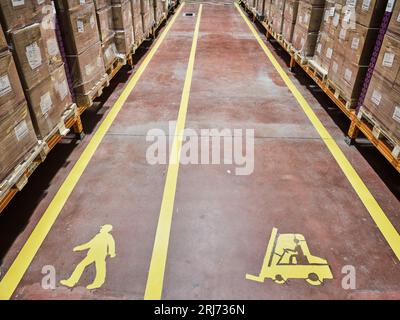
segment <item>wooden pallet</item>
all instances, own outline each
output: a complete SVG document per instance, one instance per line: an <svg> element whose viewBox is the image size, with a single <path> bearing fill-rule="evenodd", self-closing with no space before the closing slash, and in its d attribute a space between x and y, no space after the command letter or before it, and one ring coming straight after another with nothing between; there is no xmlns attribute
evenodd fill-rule
<svg viewBox="0 0 400 320"><path fill-rule="evenodd" d="M313 59L309 59L308 62L307 67L309 71L309 73L314 79L318 79L321 83L326 83L328 74L328 71L326 70L315 61Z"/></svg>
<svg viewBox="0 0 400 320"><path fill-rule="evenodd" d="M39 165L44 162L48 154L60 140L68 134L71 128L81 127L80 117L79 117L76 104L72 104L69 108L64 111L59 123L43 140L39 140L37 144L29 151L23 159L0 184L0 213L2 212L13 198L17 192L22 190L28 182L29 178Z"/></svg>
<svg viewBox="0 0 400 320"><path fill-rule="evenodd" d="M107 73L106 72L96 84L87 94L83 95L76 95L76 101L78 108L78 112L80 116L87 108L88 108L93 105L93 102L95 98L99 97L102 93L104 88L109 86L109 77Z"/></svg>
<svg viewBox="0 0 400 320"><path fill-rule="evenodd" d="M352 110L353 109L357 106L358 100L359 99L350 99L346 97L346 96L340 88L340 87L330 80L327 80L326 85L328 90L333 94L335 98L343 103L348 110Z"/></svg>

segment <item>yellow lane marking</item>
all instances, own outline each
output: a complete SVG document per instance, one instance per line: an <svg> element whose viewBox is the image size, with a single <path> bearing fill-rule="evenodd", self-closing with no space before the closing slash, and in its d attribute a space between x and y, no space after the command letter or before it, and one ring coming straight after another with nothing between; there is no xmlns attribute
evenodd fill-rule
<svg viewBox="0 0 400 320"><path fill-rule="evenodd" d="M179 168L179 163L188 106L196 51L202 10L202 4L200 4L194 32L191 50L181 100L176 126L173 144L172 146L161 206L159 218L151 260L149 270L144 299L149 300L157 300L161 299L164 277L170 234L174 205L175 194Z"/></svg>
<svg viewBox="0 0 400 320"><path fill-rule="evenodd" d="M74 189L81 176L104 137L114 121L120 110L157 51L182 10L184 2L179 8L154 45L115 103L105 119L101 124L60 188L21 250L3 278L0 283L0 300L10 299L12 295L32 261L43 242L56 220L70 195Z"/></svg>
<svg viewBox="0 0 400 320"><path fill-rule="evenodd" d="M339 147L313 111L308 103L275 58L264 42L262 40L256 30L240 8L238 4L234 4L268 58L294 96L327 147L357 194L388 243L400 261L400 236L374 197L369 190Z"/></svg>

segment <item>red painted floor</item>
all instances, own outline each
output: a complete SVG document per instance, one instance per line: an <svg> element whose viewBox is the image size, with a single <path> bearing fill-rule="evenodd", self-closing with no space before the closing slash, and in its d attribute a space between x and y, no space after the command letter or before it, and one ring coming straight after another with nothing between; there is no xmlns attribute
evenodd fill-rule
<svg viewBox="0 0 400 320"><path fill-rule="evenodd" d="M195 61L186 126L196 130L212 128L255 129L255 165L253 174L248 176L234 176L234 165L181 165L179 174L163 292L163 299L289 299L400 298L399 262L330 153L262 50L234 5L204 4ZM150 143L146 141L146 133L153 128L168 129L168 122L177 118L195 25L196 17L184 17L180 15L122 109L88 166L14 294L13 299L143 299L163 192L167 165L149 165L146 160L146 151ZM69 171L89 141L98 124L121 93L127 78L121 76L99 106L87 114L89 128L88 135L81 144L67 143L59 146L52 154L47 168L43 166L0 218L0 256L2 275L5 274ZM289 280L284 286L267 279L262 283L245 280L246 273L258 275L261 269L269 237L274 226L282 233L299 233L305 236L311 253L328 261L334 278L317 287L311 286L302 280ZM393 192L398 187L377 173L360 150L344 143L342 130L332 119L326 100L309 88L301 76L291 75L292 79L366 184L396 228L400 230L400 203ZM95 272L93 265L84 273L77 287L71 290L59 285L59 280L67 278L85 254L71 251L75 246L91 239L103 224L112 224L117 256L107 261L107 282L99 289L90 291L85 288L93 279ZM47 265L55 266L58 284L55 290L42 289L42 268ZM357 290L342 289L342 268L347 265L355 266ZM197 12L199 4L186 4L184 11ZM286 62L274 51L284 67ZM388 177L394 174L388 169Z"/></svg>

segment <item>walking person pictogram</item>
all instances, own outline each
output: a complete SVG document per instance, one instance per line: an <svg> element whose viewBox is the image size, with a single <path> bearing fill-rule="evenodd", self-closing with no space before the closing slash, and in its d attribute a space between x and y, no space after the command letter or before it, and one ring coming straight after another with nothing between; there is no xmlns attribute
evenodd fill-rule
<svg viewBox="0 0 400 320"><path fill-rule="evenodd" d="M108 255L112 258L116 257L115 248L115 242L113 237L110 233L112 230L113 226L108 224L102 226L99 233L91 240L84 244L78 246L73 249L74 252L88 250L86 257L78 264L69 279L59 281L61 284L68 287L74 287L78 282L86 267L93 263L95 264L96 271L96 275L93 283L87 286L87 290L100 288L104 284L106 276L106 259Z"/></svg>

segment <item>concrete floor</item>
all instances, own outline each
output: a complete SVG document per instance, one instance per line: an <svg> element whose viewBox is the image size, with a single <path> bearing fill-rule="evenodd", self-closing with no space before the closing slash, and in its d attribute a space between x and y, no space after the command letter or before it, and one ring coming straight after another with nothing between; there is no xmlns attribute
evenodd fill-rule
<svg viewBox="0 0 400 320"><path fill-rule="evenodd" d="M178 179L162 299L285 299L400 298L399 262L343 173L273 66L268 60L234 5L204 4L202 15L187 116L186 127L197 130L211 128L255 128L255 169L251 176L234 176L234 165L181 165ZM196 17L184 17L180 15L107 133L11 298L18 299L143 299L163 194L167 165L149 165L146 160L146 151L150 144L145 138L148 131L153 128L168 130L168 122L177 119L196 21ZM27 186L0 217L0 253L2 276L6 273L67 175L90 140L98 125L121 93L132 72L126 70L126 76L120 75L106 92L99 105L88 112L86 122L87 137L79 144L69 140L59 145L32 178ZM396 229L400 230L399 177L378 154L368 157L362 145L350 147L344 143L343 132L338 124L343 122L323 95L310 84L304 75L289 75L361 177ZM262 283L245 280L246 273L258 275L262 265L269 237L274 226L282 233L299 233L304 235L312 254L328 260L334 279L314 287L301 280L289 280L284 286L267 279ZM107 275L105 284L98 290L88 290L84 287L91 282L96 272L92 264L84 273L78 285L72 290L60 285L59 280L67 278L85 254L71 251L75 246L91 239L102 224L113 224L117 256L107 260ZM53 290L42 289L42 268L47 265L55 266L58 286ZM356 268L356 290L342 289L342 267L350 264ZM185 4L184 12L197 12L199 4ZM272 45L268 45L286 69L286 61Z"/></svg>

